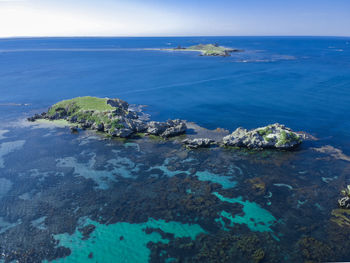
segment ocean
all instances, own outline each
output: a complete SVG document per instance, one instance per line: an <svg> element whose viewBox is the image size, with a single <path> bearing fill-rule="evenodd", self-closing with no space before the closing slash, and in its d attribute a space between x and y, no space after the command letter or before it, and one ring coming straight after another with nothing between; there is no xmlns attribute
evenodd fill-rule
<svg viewBox="0 0 350 263"><path fill-rule="evenodd" d="M336 37L170 37L166 38L22 38L0 39L0 261L39 262L260 262L349 261L350 212L338 210L337 199L341 197L340 192L350 181L350 38ZM188 150L172 140L166 141L149 138L124 140L107 138L89 131L71 134L68 128L28 123L25 118L44 111L56 102L78 96L90 96L119 98L136 105L144 105L144 110L152 120L163 121L177 118L191 121L207 129L223 128L232 131L239 127L251 129L278 122L292 129L310 134L312 138L293 151L253 151L221 148ZM226 57L206 57L194 52L170 52L151 49L194 45L201 43L213 43L245 50Z"/></svg>

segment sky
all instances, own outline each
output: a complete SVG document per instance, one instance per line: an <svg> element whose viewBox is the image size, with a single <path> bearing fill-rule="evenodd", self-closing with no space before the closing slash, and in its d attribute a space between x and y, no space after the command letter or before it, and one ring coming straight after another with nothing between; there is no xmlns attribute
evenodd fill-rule
<svg viewBox="0 0 350 263"><path fill-rule="evenodd" d="M71 0L0 0L0 37L61 36L254 36L346 36L350 36L350 0L210 0Z"/></svg>

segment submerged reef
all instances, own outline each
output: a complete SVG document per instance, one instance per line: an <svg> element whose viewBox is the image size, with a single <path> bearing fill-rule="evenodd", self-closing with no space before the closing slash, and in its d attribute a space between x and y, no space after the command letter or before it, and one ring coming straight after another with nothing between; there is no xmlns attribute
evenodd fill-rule
<svg viewBox="0 0 350 263"><path fill-rule="evenodd" d="M334 147L330 145L326 145L318 148L312 148L312 150L313 150L320 153L327 154L327 158L326 156L325 159L329 159L330 157L341 160L345 161L350 162L350 156L344 154L342 150Z"/></svg>
<svg viewBox="0 0 350 263"><path fill-rule="evenodd" d="M296 262L345 261L349 259L350 209L341 209L331 212L337 204L328 200L338 200L339 186L348 181L350 168L349 163L336 159L331 165L313 157L320 155L312 150L292 151L251 151L212 146L208 149L189 150L178 143L186 138L213 138L217 145L229 132L214 133L204 131L195 137L195 129L185 135L172 139L136 134L132 138L110 140L90 129L80 130L82 125L59 118L58 122L79 126L79 134L71 134L61 127L39 128L41 122L50 122L45 119L34 123L26 123L28 128L11 129L7 138L3 139L2 144L25 139L25 144L14 152L7 151L2 156L4 167L0 169L0 262L148 262L152 263L171 262L272 262ZM326 183L321 178L334 178L339 177ZM334 251L331 255L328 246Z"/></svg>
<svg viewBox="0 0 350 263"><path fill-rule="evenodd" d="M332 248L323 242L312 237L304 237L298 241L298 245L302 253L302 255L306 262L323 262L328 260L326 259L332 258L333 254Z"/></svg>
<svg viewBox="0 0 350 263"><path fill-rule="evenodd" d="M331 221L337 224L341 228L345 227L349 228L350 226L350 185L346 185L348 186L346 188L341 190L341 194L344 196L342 198L338 199L338 204L340 208L338 209L333 209L331 213L332 217L331 216Z"/></svg>
<svg viewBox="0 0 350 263"><path fill-rule="evenodd" d="M346 209L333 209L331 215L332 213L332 216L331 221L337 224L341 227L350 227L350 210Z"/></svg>
<svg viewBox="0 0 350 263"><path fill-rule="evenodd" d="M183 47L179 46L175 48L167 49L163 49L161 50L178 51L191 51L200 52L202 56L221 56L225 57L229 56L233 52L241 52L244 50L228 48L221 46L217 44L199 44L193 46L187 47Z"/></svg>
<svg viewBox="0 0 350 263"><path fill-rule="evenodd" d="M247 262L251 263L268 262L282 262L273 256L276 254L273 250L273 242L268 235L262 234L250 234L252 233L236 235L233 231L229 232L225 231L221 231L214 235L199 235L196 240L196 242L191 241L185 244L177 244L174 242L167 244L158 244L155 246L159 249L163 249L171 254L171 256L176 258L175 262L202 262L215 263L238 262ZM171 250L176 246L181 247L181 254L193 254L190 261L186 261L181 258L182 257L177 255ZM153 262L158 262L154 260Z"/></svg>
<svg viewBox="0 0 350 263"><path fill-rule="evenodd" d="M165 122L149 121L143 117L142 112L134 111L127 102L117 98L113 99L107 98L85 97L79 97L59 102L50 107L47 111L29 118L28 121L35 121L41 119L55 121L59 120L67 121L71 126L71 132L77 132L79 127L83 129L92 129L100 132L104 132L113 137L128 138L137 135L143 135L158 136L163 138L167 138L180 135L186 133L187 129L187 122L179 119L169 120ZM188 148L192 149L214 145L230 146L247 148L252 149L263 149L268 148L281 149L285 150L294 148L302 142L304 136L291 130L283 125L277 123L249 131L245 129L241 128L236 129L233 133L224 137L219 131L213 138L196 138L191 137L181 141Z"/></svg>

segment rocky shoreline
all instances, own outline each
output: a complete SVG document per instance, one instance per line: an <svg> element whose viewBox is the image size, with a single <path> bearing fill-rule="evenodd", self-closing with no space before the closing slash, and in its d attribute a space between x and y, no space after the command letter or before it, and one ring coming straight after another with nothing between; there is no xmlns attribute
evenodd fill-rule
<svg viewBox="0 0 350 263"><path fill-rule="evenodd" d="M176 119L164 122L152 121L142 118L142 112L134 111L127 102L117 98L113 99L107 98L85 97L79 97L72 99L59 102L50 107L47 111L29 118L27 120L32 122L42 119L53 121L58 120L65 120L71 124L71 129L74 133L80 129L90 129L105 133L113 137L128 138L139 134L157 136L165 139L187 133L188 128L187 124L191 124L183 120ZM251 130L241 128L237 128L233 133L229 134L225 131L215 138L202 136L208 133L202 132L195 137L189 136L181 141L186 147L192 149L204 147L209 147L213 145L227 147L235 147L253 149L277 149L290 150L300 145L305 137L301 134L293 131L283 125L278 123Z"/></svg>

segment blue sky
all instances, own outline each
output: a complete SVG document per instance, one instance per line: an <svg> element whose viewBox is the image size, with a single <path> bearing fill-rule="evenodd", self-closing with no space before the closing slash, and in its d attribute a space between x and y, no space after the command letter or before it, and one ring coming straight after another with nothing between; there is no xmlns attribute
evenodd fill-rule
<svg viewBox="0 0 350 263"><path fill-rule="evenodd" d="M350 36L350 0L278 0L230 0L200 0L130 0L126 1L114 0L0 0L0 37L23 36L162 36L235 35L269 35Z"/></svg>

